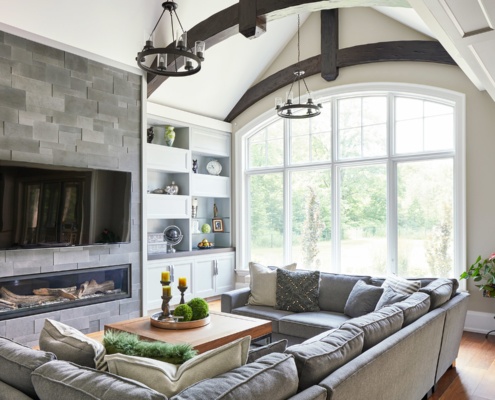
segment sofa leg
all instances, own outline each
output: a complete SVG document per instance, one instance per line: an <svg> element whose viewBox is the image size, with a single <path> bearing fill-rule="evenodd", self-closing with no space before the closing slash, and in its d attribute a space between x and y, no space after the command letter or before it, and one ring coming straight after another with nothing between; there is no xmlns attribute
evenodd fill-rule
<svg viewBox="0 0 495 400"><path fill-rule="evenodd" d="M422 399L422 400L426 400L432 396L434 391L435 387L432 387L424 396Z"/></svg>

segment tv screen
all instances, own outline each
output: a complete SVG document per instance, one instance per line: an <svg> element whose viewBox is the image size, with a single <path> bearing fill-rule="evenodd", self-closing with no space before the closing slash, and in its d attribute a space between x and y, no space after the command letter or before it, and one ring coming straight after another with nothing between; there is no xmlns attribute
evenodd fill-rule
<svg viewBox="0 0 495 400"><path fill-rule="evenodd" d="M0 160L0 250L93 245L101 243L130 243L131 173L120 171L43 166L10 162Z"/></svg>

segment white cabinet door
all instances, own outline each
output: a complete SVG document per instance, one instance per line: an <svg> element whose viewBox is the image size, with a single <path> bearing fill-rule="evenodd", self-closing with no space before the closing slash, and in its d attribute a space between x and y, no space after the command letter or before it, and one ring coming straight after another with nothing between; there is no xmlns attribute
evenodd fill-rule
<svg viewBox="0 0 495 400"><path fill-rule="evenodd" d="M161 170L171 172L181 172L188 173L190 169L190 164L189 157L190 151L184 149L171 147L152 144L147 144L147 168L150 169Z"/></svg>
<svg viewBox="0 0 495 400"><path fill-rule="evenodd" d="M233 253L227 256L223 256L219 257L215 260L216 264L215 287L215 293L218 294L224 293L235 288L235 257Z"/></svg>
<svg viewBox="0 0 495 400"><path fill-rule="evenodd" d="M215 295L214 274L214 261L210 258L198 257L194 264L193 277L194 297L209 297Z"/></svg>
<svg viewBox="0 0 495 400"><path fill-rule="evenodd" d="M147 218L188 218L190 209L189 204L189 196L156 194L147 194Z"/></svg>
<svg viewBox="0 0 495 400"><path fill-rule="evenodd" d="M221 176L217 176L201 174L194 174L191 176L192 180L192 192L191 192L193 196L211 197L218 198L226 198L230 197L230 178Z"/></svg>
<svg viewBox="0 0 495 400"><path fill-rule="evenodd" d="M230 156L230 145L231 141L230 134L222 132L215 132L196 128L192 128L192 145L191 150L198 153L207 154L213 156L222 156L226 157Z"/></svg>

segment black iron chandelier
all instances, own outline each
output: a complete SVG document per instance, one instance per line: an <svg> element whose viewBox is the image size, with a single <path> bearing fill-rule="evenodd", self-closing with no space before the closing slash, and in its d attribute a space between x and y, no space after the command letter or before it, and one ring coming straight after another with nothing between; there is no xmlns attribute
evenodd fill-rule
<svg viewBox="0 0 495 400"><path fill-rule="evenodd" d="M300 63L300 18L298 14L297 44L298 54L297 69L294 73L294 79L287 94L285 104L279 96L275 100L277 115L283 118L294 119L310 118L319 115L321 112L322 105L320 103L316 104L314 102L310 91L303 77L305 73L301 68ZM308 98L305 104L301 102L301 82L302 82L306 90ZM296 85L298 90L298 103L294 103L292 88Z"/></svg>
<svg viewBox="0 0 495 400"><path fill-rule="evenodd" d="M168 76L172 77L177 76L187 76L192 75L200 71L201 67L201 62L204 61L205 41L195 41L194 48L188 47L187 40L187 33L183 28L176 11L178 6L176 2L170 1L165 1L162 5L163 11L148 39L143 48L137 55L136 60L139 67L145 71L157 75ZM170 23L172 34L173 43L167 47L154 48L153 43L153 35L162 18L167 10L170 15ZM177 33L177 38L174 32L174 23L173 18L174 14L180 27L182 34ZM149 64L147 63L148 57L156 55ZM185 69L181 69L183 63Z"/></svg>

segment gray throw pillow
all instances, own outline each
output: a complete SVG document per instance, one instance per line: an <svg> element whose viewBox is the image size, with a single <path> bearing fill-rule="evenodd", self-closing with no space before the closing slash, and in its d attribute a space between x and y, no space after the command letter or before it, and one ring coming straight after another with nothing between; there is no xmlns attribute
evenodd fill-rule
<svg viewBox="0 0 495 400"><path fill-rule="evenodd" d="M405 294L396 292L392 287L386 287L375 308L375 310L378 310L383 307L387 305L391 305L404 300L408 298L410 296Z"/></svg>
<svg viewBox="0 0 495 400"><path fill-rule="evenodd" d="M378 302L384 291L383 288L371 285L367 285L364 281L360 280L354 286L351 292L344 308L344 313L351 317L359 317L374 311Z"/></svg>
<svg viewBox="0 0 495 400"><path fill-rule="evenodd" d="M277 309L294 312L313 312L320 311L318 299L319 293L320 271L289 271L277 269L276 305L274 309Z"/></svg>

